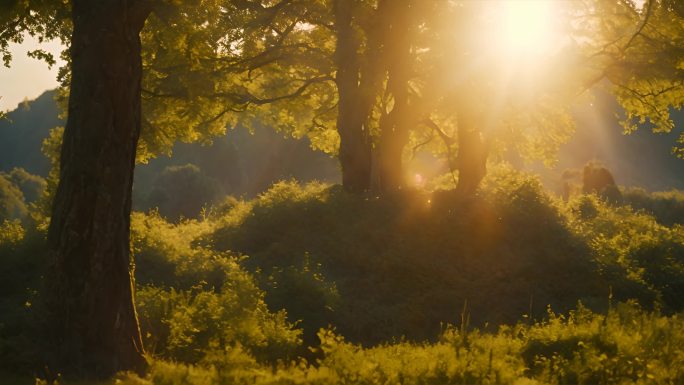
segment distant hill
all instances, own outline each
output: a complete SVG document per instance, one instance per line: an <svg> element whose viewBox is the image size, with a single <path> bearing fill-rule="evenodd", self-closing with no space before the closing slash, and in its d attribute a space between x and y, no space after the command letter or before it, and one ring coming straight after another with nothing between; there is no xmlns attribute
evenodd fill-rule
<svg viewBox="0 0 684 385"><path fill-rule="evenodd" d="M0 119L0 171L9 171L16 167L21 167L31 173L45 177L49 173L50 165L48 160L41 152L42 141L47 137L50 129L65 124L58 117L58 109L54 99L56 91L52 90L45 92L36 99L20 105L15 110L8 113L8 119Z"/></svg>

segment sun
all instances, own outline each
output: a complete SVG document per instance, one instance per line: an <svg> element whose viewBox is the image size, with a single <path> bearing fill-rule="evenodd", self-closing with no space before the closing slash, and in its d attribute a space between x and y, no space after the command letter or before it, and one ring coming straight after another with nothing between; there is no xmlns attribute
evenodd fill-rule
<svg viewBox="0 0 684 385"><path fill-rule="evenodd" d="M490 2L490 29L488 38L494 49L507 56L525 58L543 56L551 53L558 48L559 40L557 2L550 0L506 0Z"/></svg>

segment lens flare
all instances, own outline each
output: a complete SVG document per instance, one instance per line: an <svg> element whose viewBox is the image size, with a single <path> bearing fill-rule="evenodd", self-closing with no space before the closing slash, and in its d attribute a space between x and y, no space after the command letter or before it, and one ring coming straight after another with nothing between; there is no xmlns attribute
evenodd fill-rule
<svg viewBox="0 0 684 385"><path fill-rule="evenodd" d="M558 3L553 1L539 0L509 0L505 1L490 2L490 8L489 23L490 29L487 33L490 47L508 59L534 60L554 52L560 46L558 22Z"/></svg>

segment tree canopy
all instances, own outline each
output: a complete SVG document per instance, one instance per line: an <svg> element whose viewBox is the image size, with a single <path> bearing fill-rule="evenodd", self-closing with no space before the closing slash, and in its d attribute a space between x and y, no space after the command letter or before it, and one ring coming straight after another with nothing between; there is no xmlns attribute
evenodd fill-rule
<svg viewBox="0 0 684 385"><path fill-rule="evenodd" d="M309 136L313 146L335 155L349 143L356 143L355 157L346 161L344 150L340 154L342 168L364 156L376 179L391 169L401 176L401 164L415 147L428 148L447 156L462 175L475 166L511 150L526 158L553 162L559 146L570 138L574 125L569 109L578 96L595 86L608 87L626 112L622 119L628 131L650 121L655 132L672 131L671 109L682 106L681 42L682 26L681 6L671 1L646 1L640 8L633 2L588 1L555 4L550 14L537 15L558 20L555 31L535 31L554 35L543 50L526 47L501 35L510 15L485 2L402 1L367 1L345 2L303 0L272 2L204 2L197 12L180 13L174 18L152 18L144 38L149 39L144 90L147 131L143 130L143 148L167 152L175 139L196 141L238 124L249 126L257 121L293 136ZM474 126L458 134L458 117L475 121ZM354 131L359 131L359 139L345 139ZM471 156L469 148L480 146ZM673 150L681 154L681 144ZM362 190L371 187L370 179Z"/></svg>

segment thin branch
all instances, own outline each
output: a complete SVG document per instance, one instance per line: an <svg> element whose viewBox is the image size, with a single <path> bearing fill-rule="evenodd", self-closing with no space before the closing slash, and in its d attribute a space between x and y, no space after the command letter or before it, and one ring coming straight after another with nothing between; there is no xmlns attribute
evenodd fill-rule
<svg viewBox="0 0 684 385"><path fill-rule="evenodd" d="M453 156L451 146L455 141L452 137L448 136L436 123L429 118L426 118L420 122L437 132L440 137L444 142L447 150L448 162L449 167L451 175L455 185L459 183L458 182L455 176L455 171L452 162Z"/></svg>
<svg viewBox="0 0 684 385"><path fill-rule="evenodd" d="M621 51L624 52L632 43L636 38L636 37L640 35L648 23L648 21L652 15L652 11L654 2L653 0L647 0L647 6L645 16L643 21L635 33L631 37L624 46Z"/></svg>

